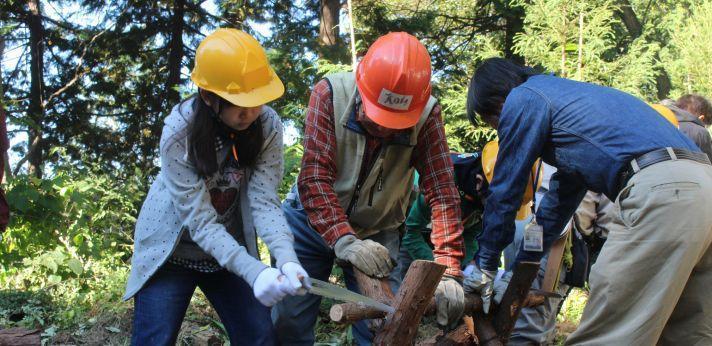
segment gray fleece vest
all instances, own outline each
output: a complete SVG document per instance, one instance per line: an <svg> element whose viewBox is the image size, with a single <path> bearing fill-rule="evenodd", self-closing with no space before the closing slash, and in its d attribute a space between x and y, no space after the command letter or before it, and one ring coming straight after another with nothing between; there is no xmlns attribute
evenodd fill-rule
<svg viewBox="0 0 712 346"><path fill-rule="evenodd" d="M431 96L424 109L416 126L404 135L398 135L396 139L384 143L369 173L361 185L357 186L366 147L366 138L362 129L355 120L354 109L357 93L354 73L338 73L326 77L331 86L334 112L334 124L337 144L336 149L337 174L334 188L341 206L347 214L349 223L360 238L364 238L382 231L396 231L405 221L409 200L413 185L414 169L410 164L411 156L418 139L418 135L437 101Z"/></svg>

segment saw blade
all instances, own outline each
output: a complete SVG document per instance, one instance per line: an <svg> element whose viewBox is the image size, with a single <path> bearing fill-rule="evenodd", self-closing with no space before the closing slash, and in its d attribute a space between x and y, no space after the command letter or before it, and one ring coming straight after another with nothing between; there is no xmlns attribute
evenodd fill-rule
<svg viewBox="0 0 712 346"><path fill-rule="evenodd" d="M379 310L391 313L396 310L394 308L371 298L351 291L345 288L326 282L314 278L310 278L312 288L308 291L313 294L333 299L343 301L356 303L375 308Z"/></svg>

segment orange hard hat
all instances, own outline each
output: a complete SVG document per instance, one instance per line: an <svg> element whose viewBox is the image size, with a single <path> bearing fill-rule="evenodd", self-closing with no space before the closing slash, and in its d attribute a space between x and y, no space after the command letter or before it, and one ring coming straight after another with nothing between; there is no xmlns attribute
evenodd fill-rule
<svg viewBox="0 0 712 346"><path fill-rule="evenodd" d="M431 74L431 66L430 57L425 47L412 35L402 32L394 32L381 37L374 42L358 66L356 76L356 83L361 96L365 114L370 119L381 126L392 129L403 129L412 127L418 122L419 117L427 103L431 92L430 80Z"/></svg>

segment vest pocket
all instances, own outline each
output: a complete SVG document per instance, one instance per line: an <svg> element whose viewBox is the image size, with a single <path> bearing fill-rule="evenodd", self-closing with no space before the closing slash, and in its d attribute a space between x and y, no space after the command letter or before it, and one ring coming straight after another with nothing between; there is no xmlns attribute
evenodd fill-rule
<svg viewBox="0 0 712 346"><path fill-rule="evenodd" d="M379 172L376 180L376 184L371 188L369 196L368 207L372 207L374 195L374 190L381 191L383 190L383 166L381 165L379 169Z"/></svg>

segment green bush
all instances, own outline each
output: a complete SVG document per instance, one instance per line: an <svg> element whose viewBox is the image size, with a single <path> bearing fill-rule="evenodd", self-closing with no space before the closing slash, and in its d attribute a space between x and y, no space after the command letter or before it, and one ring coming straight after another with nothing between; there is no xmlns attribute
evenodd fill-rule
<svg viewBox="0 0 712 346"><path fill-rule="evenodd" d="M53 303L51 298L46 292L38 291L26 291L0 290L0 325L7 325L16 324L23 327L32 328L37 325L45 325L51 315L53 307Z"/></svg>
<svg viewBox="0 0 712 346"><path fill-rule="evenodd" d="M23 302L21 311L10 303L0 305L0 325L16 325L50 328L68 326L99 310L111 309L115 306L125 309L125 305L107 303L120 301L128 271L128 260L131 254L133 229L138 211L147 191L147 175L139 170L125 168L110 172L103 171L93 166L77 167L67 164L56 164L51 175L42 179L26 175L15 176L5 187L11 211L10 224L0 240L0 288L5 291L1 301L10 296L14 302Z"/></svg>
<svg viewBox="0 0 712 346"><path fill-rule="evenodd" d="M110 258L120 261L127 259L130 254L135 217L146 190L146 175L137 169L103 172L91 167L79 168L68 165L56 167L53 175L44 179L25 175L16 177L9 182L6 189L12 217L0 244L3 255L0 259L0 267L7 268L13 265L39 265L45 267L48 275L57 275L63 278L82 275L85 269L85 262L90 259L105 259Z"/></svg>

